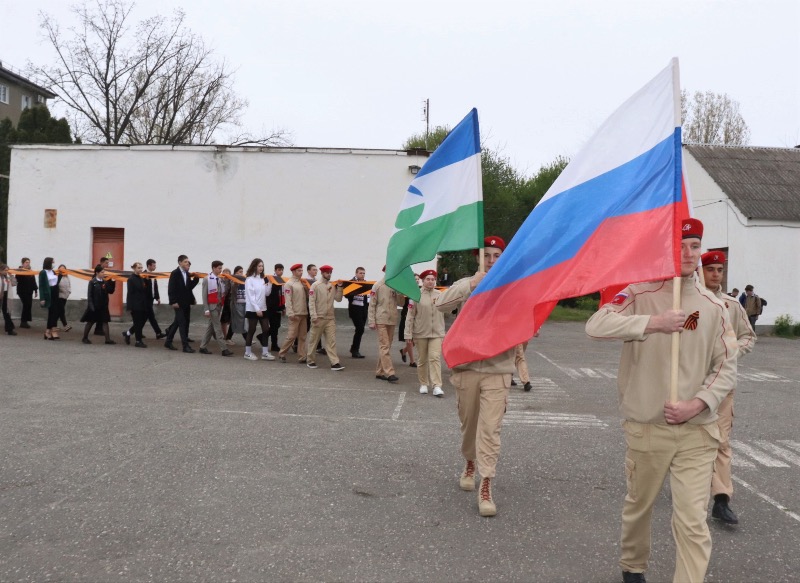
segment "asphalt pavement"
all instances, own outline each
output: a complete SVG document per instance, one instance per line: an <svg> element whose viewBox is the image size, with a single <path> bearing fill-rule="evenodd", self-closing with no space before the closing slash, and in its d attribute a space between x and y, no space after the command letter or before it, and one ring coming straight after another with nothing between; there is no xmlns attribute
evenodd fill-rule
<svg viewBox="0 0 800 583"><path fill-rule="evenodd" d="M445 384L445 398L419 395L415 369L400 363L398 342L392 350L401 383L394 385L375 379L376 336L368 330L361 347L367 359L353 360L347 352L353 328L342 323L336 331L343 371L331 371L326 357L318 356L316 371L294 362L244 361L241 337L233 357L210 356L167 351L148 328L147 350L121 343L122 324L111 323L116 346L81 344L77 329L63 334L60 342L42 340L42 320L33 329L0 338L0 581L434 581L619 582L618 558L620 513L624 492L624 443L616 406L616 373L621 344L589 341L580 323L547 324L526 350L534 390L512 389L494 492L499 514L492 519L477 516L476 494L459 491L459 431L452 386ZM707 582L797 581L800 570L800 399L797 341L766 337L741 361L733 437L735 489L732 505L741 519L735 528L710 521L714 545ZM666 484L654 512L650 582L671 580L675 552L670 527L670 492ZM196 322L190 335L199 341L203 329Z"/></svg>

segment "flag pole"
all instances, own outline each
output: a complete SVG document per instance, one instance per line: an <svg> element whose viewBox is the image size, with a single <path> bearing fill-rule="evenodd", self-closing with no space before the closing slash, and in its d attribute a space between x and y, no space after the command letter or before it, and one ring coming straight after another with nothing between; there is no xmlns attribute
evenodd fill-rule
<svg viewBox="0 0 800 583"><path fill-rule="evenodd" d="M482 247L478 249L479 259L479 269L480 273L485 271L485 266L484 249L486 249Z"/></svg>
<svg viewBox="0 0 800 583"><path fill-rule="evenodd" d="M671 340L671 366L670 389L670 403L677 403L680 345L680 332L673 332ZM672 59L673 64L672 73L673 73L674 111L676 127L682 127L679 65L677 57ZM673 310L681 310L681 299L682 279L679 275L673 278ZM682 148L682 143L677 146Z"/></svg>

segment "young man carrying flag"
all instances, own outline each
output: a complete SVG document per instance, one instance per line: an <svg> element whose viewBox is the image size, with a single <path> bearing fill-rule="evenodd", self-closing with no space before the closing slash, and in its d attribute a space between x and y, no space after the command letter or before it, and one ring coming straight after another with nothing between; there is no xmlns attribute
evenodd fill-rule
<svg viewBox="0 0 800 583"><path fill-rule="evenodd" d="M736 374L737 342L726 306L700 283L695 274L701 253L702 223L696 219L686 219L682 224L681 259L681 278L629 285L595 313L586 324L586 332L593 339L624 340L618 378L620 407L627 446L625 461L627 491L622 512L621 565L624 583L644 583L650 554L652 510L666 476L670 476L673 509L672 528L676 546L674 583L703 582L710 558L711 538L706 519L709 486L720 440L716 410L734 386ZM670 360L671 334L680 331L679 371L676 401L670 399L671 364ZM673 309L673 288L680 285L680 309Z"/></svg>
<svg viewBox="0 0 800 583"><path fill-rule="evenodd" d="M496 515L497 510L492 494L492 484L496 474L496 465L500 449L500 432L515 366L515 346L489 359L474 361L453 367L451 381L456 389L458 414L460 419L462 439L461 452L467 462L459 480L460 489L472 492L475 488L476 463L481 477L478 493L478 509L481 516L487 517ZM475 252L479 263L481 258L479 252L483 254L484 270L480 270L474 275L457 281L436 299L436 308L445 313L461 307L502 254L506 246L501 237L485 237L483 249Z"/></svg>

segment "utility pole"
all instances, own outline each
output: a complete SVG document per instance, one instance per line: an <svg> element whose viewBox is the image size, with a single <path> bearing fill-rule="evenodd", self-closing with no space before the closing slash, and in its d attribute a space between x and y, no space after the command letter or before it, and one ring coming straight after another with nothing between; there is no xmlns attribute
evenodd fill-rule
<svg viewBox="0 0 800 583"><path fill-rule="evenodd" d="M423 103L422 108L422 120L426 122L425 145L426 150L429 150L428 143L430 127L430 110L429 108L430 104L430 100L426 99Z"/></svg>

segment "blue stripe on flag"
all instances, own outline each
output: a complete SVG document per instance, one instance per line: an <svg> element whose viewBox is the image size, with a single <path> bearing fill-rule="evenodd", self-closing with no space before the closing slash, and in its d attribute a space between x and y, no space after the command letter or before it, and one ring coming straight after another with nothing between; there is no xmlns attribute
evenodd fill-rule
<svg viewBox="0 0 800 583"><path fill-rule="evenodd" d="M480 284L475 293L486 292L544 270L574 257L603 221L611 218L650 210L675 203L676 153L680 154L680 129L676 128L675 133L648 151L620 167L566 190L536 206L515 235L502 257ZM525 250L518 254L517 249Z"/></svg>
<svg viewBox="0 0 800 583"><path fill-rule="evenodd" d="M476 130L478 123L477 109L473 108L467 115L447 136L440 146L435 150L416 176L418 178L465 159L481 151L479 134Z"/></svg>

